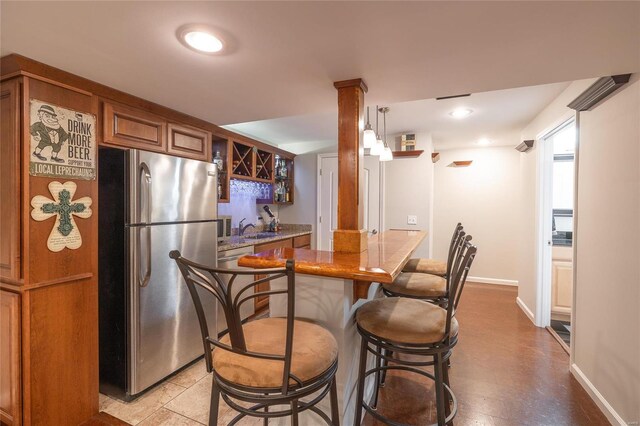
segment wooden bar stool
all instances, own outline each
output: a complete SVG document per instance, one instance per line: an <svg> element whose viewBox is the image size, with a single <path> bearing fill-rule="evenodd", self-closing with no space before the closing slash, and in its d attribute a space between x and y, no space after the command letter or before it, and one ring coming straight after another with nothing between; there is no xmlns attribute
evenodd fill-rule
<svg viewBox="0 0 640 426"><path fill-rule="evenodd" d="M458 338L458 324L455 314L469 270L478 250L466 240L452 270L450 302L446 309L426 301L399 297L390 297L373 300L360 307L356 313L357 329L362 339L359 366L355 420L355 425L360 426L363 408L376 419L388 425L402 425L382 415L377 410L378 394L381 372L392 370L409 371L429 378L434 381L436 394L437 424L441 426L452 422L457 412L457 400L450 386L446 363ZM364 401L364 392L365 378L371 374L375 374L375 390L371 404ZM376 358L375 367L368 370L366 368L368 352ZM411 355L411 359L392 358L386 354L390 352ZM418 367L434 366L433 374Z"/></svg>
<svg viewBox="0 0 640 426"><path fill-rule="evenodd" d="M312 411L328 424L339 426L339 417L336 382L335 378L338 362L338 346L335 338L328 330L314 323L295 319L295 283L294 264L292 260L287 261L286 268L262 269L258 273L264 277L247 284L243 283L239 291L231 291L239 275L255 276L256 270L230 270L207 267L183 258L178 251L172 251L169 256L176 261L192 296L200 325L207 371L213 373L209 426L215 426L217 422L220 395L232 409L239 413L228 425L233 425L246 416L263 418L266 426L269 418L291 416L291 425L298 426L298 414L306 410ZM250 321L243 325L240 318L240 306L246 302L252 302L255 297L273 294L287 294L287 316L283 318L267 318ZM224 311L229 333L219 340L215 334L210 335L198 289L202 289L214 296ZM287 286L285 290L247 292L260 284L283 277L287 277ZM315 406L330 393L331 417ZM230 277L227 282L221 276Z"/></svg>
<svg viewBox="0 0 640 426"><path fill-rule="evenodd" d="M447 274L450 264L449 260L445 261L421 258L414 258L409 260L401 272L416 273L425 273L445 277ZM448 260L451 258L452 252L459 237L459 234L463 229L462 223L458 223L454 230L449 248Z"/></svg>

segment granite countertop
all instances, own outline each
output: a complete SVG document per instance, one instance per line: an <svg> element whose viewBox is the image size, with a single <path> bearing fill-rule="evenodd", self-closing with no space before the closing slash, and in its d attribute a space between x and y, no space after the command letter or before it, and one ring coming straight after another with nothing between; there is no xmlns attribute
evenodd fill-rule
<svg viewBox="0 0 640 426"><path fill-rule="evenodd" d="M218 252L272 242L294 237L311 234L312 232L312 225L303 225L283 224L281 230L271 236L263 238L251 238L252 235L261 234L265 232L252 232L242 236L233 236L218 243Z"/></svg>

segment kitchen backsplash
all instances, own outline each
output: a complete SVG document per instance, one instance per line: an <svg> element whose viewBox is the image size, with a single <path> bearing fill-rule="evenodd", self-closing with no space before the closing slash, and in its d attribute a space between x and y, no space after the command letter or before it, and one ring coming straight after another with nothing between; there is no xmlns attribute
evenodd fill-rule
<svg viewBox="0 0 640 426"><path fill-rule="evenodd" d="M270 198L269 185L256 182L232 179L230 182L230 203L218 203L218 214L232 216L232 227L237 228L240 221L246 217L245 224L252 223L258 227L269 224L270 220L267 214L263 209L264 203L256 204L256 200L261 199ZM276 217L278 217L278 205L268 204ZM262 220L258 220L259 216Z"/></svg>

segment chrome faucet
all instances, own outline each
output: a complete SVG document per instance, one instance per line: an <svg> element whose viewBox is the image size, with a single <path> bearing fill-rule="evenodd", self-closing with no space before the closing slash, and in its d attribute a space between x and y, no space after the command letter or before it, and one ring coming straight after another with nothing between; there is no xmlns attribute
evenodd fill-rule
<svg viewBox="0 0 640 426"><path fill-rule="evenodd" d="M255 229L255 225L251 223L250 223L245 226L243 226L243 224L246 219L247 218L243 218L239 223L239 226L238 230L239 236L243 236L247 228L252 227Z"/></svg>

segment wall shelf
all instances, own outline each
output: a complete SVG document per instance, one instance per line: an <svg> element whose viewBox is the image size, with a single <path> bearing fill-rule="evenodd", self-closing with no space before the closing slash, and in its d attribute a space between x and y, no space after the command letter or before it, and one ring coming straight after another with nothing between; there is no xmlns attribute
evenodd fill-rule
<svg viewBox="0 0 640 426"><path fill-rule="evenodd" d="M425 150L414 150L412 151L393 151L393 157L396 158L401 158L399 157L406 158L416 158L420 156L424 151Z"/></svg>

